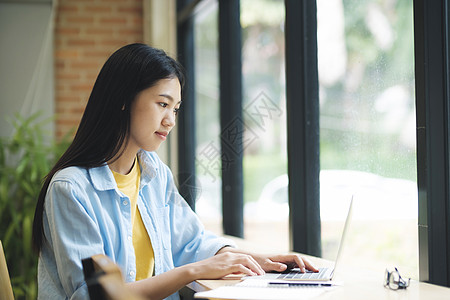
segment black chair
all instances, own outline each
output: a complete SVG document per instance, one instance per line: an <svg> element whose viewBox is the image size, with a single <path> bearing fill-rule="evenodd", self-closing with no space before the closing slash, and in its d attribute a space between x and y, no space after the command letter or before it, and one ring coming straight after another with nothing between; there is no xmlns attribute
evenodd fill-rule
<svg viewBox="0 0 450 300"><path fill-rule="evenodd" d="M133 293L126 286L120 269L110 258L102 254L98 254L82 260L84 274L86 283L87 283L90 299L95 300L142 300L143 298Z"/></svg>

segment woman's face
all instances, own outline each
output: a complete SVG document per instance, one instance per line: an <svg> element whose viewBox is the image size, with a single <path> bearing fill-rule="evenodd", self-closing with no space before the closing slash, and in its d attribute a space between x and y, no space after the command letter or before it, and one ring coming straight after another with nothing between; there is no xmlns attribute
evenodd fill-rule
<svg viewBox="0 0 450 300"><path fill-rule="evenodd" d="M176 115L181 103L181 86L177 77L169 79L163 79L157 82L157 84L140 92L131 106L131 121L130 136L128 148L133 151L137 151L141 149L148 151L154 151L158 149L161 143L165 141L167 136L176 123Z"/></svg>

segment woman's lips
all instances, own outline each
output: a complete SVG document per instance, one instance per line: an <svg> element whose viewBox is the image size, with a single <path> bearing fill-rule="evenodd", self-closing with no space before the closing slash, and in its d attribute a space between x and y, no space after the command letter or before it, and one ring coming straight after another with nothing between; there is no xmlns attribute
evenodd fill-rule
<svg viewBox="0 0 450 300"><path fill-rule="evenodd" d="M159 137L164 141L165 140L166 140L168 133L166 132L155 132L158 136Z"/></svg>

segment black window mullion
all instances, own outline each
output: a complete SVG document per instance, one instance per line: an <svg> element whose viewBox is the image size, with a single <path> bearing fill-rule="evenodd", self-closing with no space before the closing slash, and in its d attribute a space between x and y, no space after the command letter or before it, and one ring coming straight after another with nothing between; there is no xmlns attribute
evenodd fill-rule
<svg viewBox="0 0 450 300"><path fill-rule="evenodd" d="M419 240L419 270L420 280L436 284L450 286L450 214L449 149L449 96L450 86L448 81L449 77L449 50L448 39L449 35L448 20L449 14L448 1L436 1L414 0L414 27L416 98L417 146L417 156L419 212L418 220Z"/></svg>
<svg viewBox="0 0 450 300"><path fill-rule="evenodd" d="M243 237L243 168L242 164L243 160L243 133L244 125L242 115L242 72L241 49L240 0L219 0L219 47L220 89L220 112L221 134L222 169L222 193L223 227L225 234L231 235L239 237Z"/></svg>
<svg viewBox="0 0 450 300"><path fill-rule="evenodd" d="M285 0L286 12L286 28L285 32L286 46L286 87L288 146L289 203L290 211L289 223L291 250L321 257L321 228L320 217L319 184L320 163L319 159L319 112L317 54L317 33L316 0L310 0L300 1L296 0Z"/></svg>
<svg viewBox="0 0 450 300"><path fill-rule="evenodd" d="M445 90L446 113L445 111L446 122L445 135L447 143L446 144L446 170L447 178L446 176L447 197L444 206L446 206L446 230L445 235L447 239L446 258L447 263L446 267L447 282L446 286L450 287L450 146L448 142L449 137L450 133L450 6L447 0L446 2L445 0L442 11L444 12L444 23L443 27L445 31L444 40L444 45L446 59L445 60L445 73L444 77L445 83Z"/></svg>
<svg viewBox="0 0 450 300"><path fill-rule="evenodd" d="M177 119L178 137L178 188L180 193L191 207L195 211L196 189L196 180L195 157L196 146L195 105L195 63L194 40L194 20L190 15L179 20L177 28L177 47L178 59L184 67L185 71L186 79L182 97L182 109ZM189 0L177 0L177 10L178 14L185 11L195 1Z"/></svg>

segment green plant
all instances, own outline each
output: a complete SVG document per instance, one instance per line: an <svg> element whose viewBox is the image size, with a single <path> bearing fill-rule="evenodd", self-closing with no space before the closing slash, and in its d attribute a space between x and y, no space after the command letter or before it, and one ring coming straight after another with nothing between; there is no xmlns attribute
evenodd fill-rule
<svg viewBox="0 0 450 300"><path fill-rule="evenodd" d="M35 299L37 295L37 255L33 252L31 243L32 225L37 197L40 191L43 179L47 174L51 167L67 146L67 137L63 138L62 142L54 143L51 134L46 134L44 128L51 120L49 119L41 120L41 113L36 113L26 119L17 114L11 121L14 128L13 134L9 137L0 138L0 238L3 244L13 288L16 299Z"/></svg>

